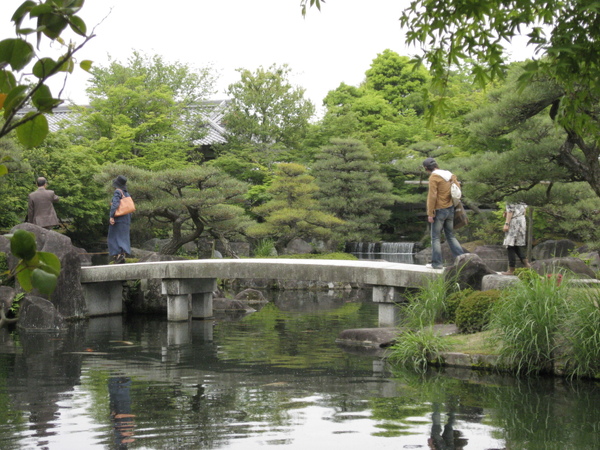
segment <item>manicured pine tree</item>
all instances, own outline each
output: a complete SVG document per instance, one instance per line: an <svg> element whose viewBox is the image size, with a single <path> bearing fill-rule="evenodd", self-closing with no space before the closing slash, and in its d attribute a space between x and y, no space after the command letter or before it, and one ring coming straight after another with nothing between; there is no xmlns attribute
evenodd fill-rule
<svg viewBox="0 0 600 450"><path fill-rule="evenodd" d="M392 193L392 183L380 172L379 168L367 146L357 140L345 139L333 139L329 146L324 146L316 156L317 161L312 165L312 173L315 177L315 181L320 189L316 195L324 211L331 214L344 221L341 231L346 241L375 241L381 238L379 227L389 219L392 212L387 208L394 204L395 197Z"/></svg>

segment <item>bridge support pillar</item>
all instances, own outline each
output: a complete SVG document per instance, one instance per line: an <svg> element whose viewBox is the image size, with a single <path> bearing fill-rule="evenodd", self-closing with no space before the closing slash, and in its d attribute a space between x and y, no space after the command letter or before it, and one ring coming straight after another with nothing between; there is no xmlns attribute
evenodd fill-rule
<svg viewBox="0 0 600 450"><path fill-rule="evenodd" d="M399 288L390 286L373 286L372 298L374 302L379 304L379 318L378 323L379 327L394 327L398 325L400 321L399 309L396 305L402 301L400 290Z"/></svg>
<svg viewBox="0 0 600 450"><path fill-rule="evenodd" d="M83 295L85 300L88 311L88 315L91 317L118 314L122 314L123 308L123 281L106 281L108 282L86 283L82 284Z"/></svg>
<svg viewBox="0 0 600 450"><path fill-rule="evenodd" d="M162 279L162 293L167 296L167 313L169 321L182 321L187 320L191 317L200 319L212 317L213 313L212 302L212 293L216 288L216 279L205 279Z"/></svg>

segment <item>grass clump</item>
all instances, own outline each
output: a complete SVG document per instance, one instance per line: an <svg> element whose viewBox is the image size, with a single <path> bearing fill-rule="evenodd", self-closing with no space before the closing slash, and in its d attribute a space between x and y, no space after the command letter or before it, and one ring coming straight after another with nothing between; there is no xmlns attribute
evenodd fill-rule
<svg viewBox="0 0 600 450"><path fill-rule="evenodd" d="M391 363L400 364L414 369L419 372L425 372L429 363L440 363L440 353L446 350L447 345L441 336L434 331L433 327L429 326L415 331L409 330L400 334L395 344L390 348L391 352L388 359Z"/></svg>
<svg viewBox="0 0 600 450"><path fill-rule="evenodd" d="M443 277L435 277L426 281L425 284L414 293L407 295L407 303L403 307L402 314L404 318L402 325L408 328L415 329L419 329L445 321L448 317L447 298L450 293L454 292L456 284L454 280Z"/></svg>
<svg viewBox="0 0 600 450"><path fill-rule="evenodd" d="M494 338L501 344L500 351L501 360L508 366L515 369L518 374L542 373L550 370L555 360L558 341L561 325L564 321L567 307L565 283L560 284L551 278L538 277L533 277L527 282L517 283L507 290L505 296L493 305L490 317L489 329L495 330Z"/></svg>
<svg viewBox="0 0 600 450"><path fill-rule="evenodd" d="M564 328L564 333L568 346L567 371L571 376L586 377L600 377L600 289L593 287L585 287L571 290L569 298L567 318Z"/></svg>
<svg viewBox="0 0 600 450"><path fill-rule="evenodd" d="M257 258L262 258L271 257L276 254L274 241L271 239L262 239L257 242L254 248L253 255Z"/></svg>

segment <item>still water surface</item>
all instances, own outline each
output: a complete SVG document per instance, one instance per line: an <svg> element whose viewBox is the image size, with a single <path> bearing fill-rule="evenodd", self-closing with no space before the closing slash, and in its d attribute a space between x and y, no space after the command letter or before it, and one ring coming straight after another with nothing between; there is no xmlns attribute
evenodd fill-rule
<svg viewBox="0 0 600 450"><path fill-rule="evenodd" d="M340 330L377 326L377 306L343 294L287 293L249 316L174 324L162 318L103 318L72 326L67 335L3 335L0 339L0 449L262 449L274 447L293 449L600 449L600 389L596 383L546 379L519 380L512 377L452 369L420 376L408 371L391 371L379 356L341 348L334 343Z"/></svg>

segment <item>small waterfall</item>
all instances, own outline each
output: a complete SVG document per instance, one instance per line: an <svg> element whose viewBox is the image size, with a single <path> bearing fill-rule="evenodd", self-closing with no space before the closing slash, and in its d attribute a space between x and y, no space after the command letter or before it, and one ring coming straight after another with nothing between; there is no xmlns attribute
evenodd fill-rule
<svg viewBox="0 0 600 450"><path fill-rule="evenodd" d="M368 260L380 259L392 262L414 264L413 256L415 243L411 242L383 242L379 243L367 242L353 242L346 244L346 251L358 257L359 259Z"/></svg>

